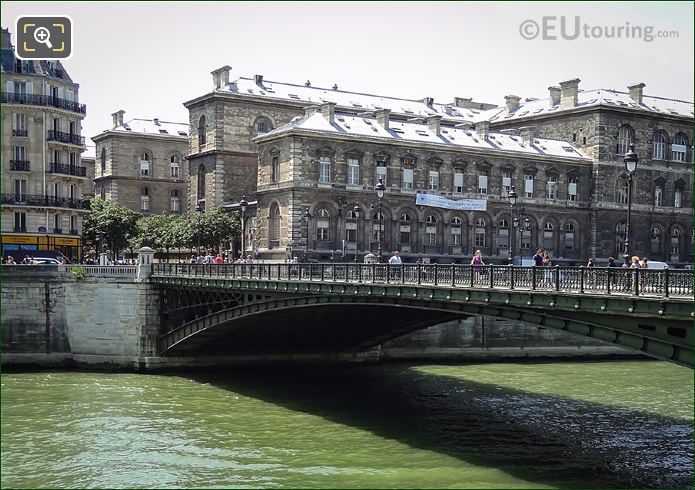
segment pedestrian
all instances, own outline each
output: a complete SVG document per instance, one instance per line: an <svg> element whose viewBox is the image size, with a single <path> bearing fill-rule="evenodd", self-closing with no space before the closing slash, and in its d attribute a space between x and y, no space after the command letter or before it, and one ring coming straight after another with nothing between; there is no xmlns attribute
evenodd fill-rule
<svg viewBox="0 0 695 490"><path fill-rule="evenodd" d="M644 256L640 264L640 267L644 269L647 269L648 267L648 257Z"/></svg>
<svg viewBox="0 0 695 490"><path fill-rule="evenodd" d="M476 251L471 260L470 265L476 267L473 267L473 271L475 275L476 280L479 280L482 270L481 266L485 265L482 255L480 250L476 250Z"/></svg>
<svg viewBox="0 0 695 490"><path fill-rule="evenodd" d="M12 256L8 256L6 260L6 264L9 265L16 265L16 262L15 262L13 257Z"/></svg>
<svg viewBox="0 0 695 490"><path fill-rule="evenodd" d="M400 265L403 263L402 262L399 251L395 251L393 255L389 259L388 263L392 265Z"/></svg>
<svg viewBox="0 0 695 490"><path fill-rule="evenodd" d="M193 255L195 254L191 255L190 260L190 264L196 264L197 260L195 255Z"/></svg>
<svg viewBox="0 0 695 490"><path fill-rule="evenodd" d="M608 257L608 266L609 268L614 267L620 267L615 261L615 259L611 256L612 257Z"/></svg>
<svg viewBox="0 0 695 490"><path fill-rule="evenodd" d="M595 265L593 260L594 259L590 257L588 260L587 265L587 267L594 267Z"/></svg>
<svg viewBox="0 0 695 490"><path fill-rule="evenodd" d="M214 260L215 264L221 264L223 263L223 259L221 254L218 253Z"/></svg>
<svg viewBox="0 0 695 490"><path fill-rule="evenodd" d="M539 267L543 265L543 252L541 249L537 249L536 253L535 254L532 258L532 259L534 263L533 265Z"/></svg>
<svg viewBox="0 0 695 490"><path fill-rule="evenodd" d="M546 249L542 253L542 267L546 267L545 276L545 280L546 284L550 285L552 281L552 272L549 268L552 266L552 262L550 258L549 253Z"/></svg>

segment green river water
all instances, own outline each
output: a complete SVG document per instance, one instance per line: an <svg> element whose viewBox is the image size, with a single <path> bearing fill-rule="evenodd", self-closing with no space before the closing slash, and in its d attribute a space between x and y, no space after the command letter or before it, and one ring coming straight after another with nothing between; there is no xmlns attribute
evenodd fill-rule
<svg viewBox="0 0 695 490"><path fill-rule="evenodd" d="M263 370L253 369L156 375L52 371L2 374L1 401L1 488L75 487L144 488L446 488L691 487L693 483L693 371L664 362L610 362L443 365L392 364L334 369L320 368Z"/></svg>

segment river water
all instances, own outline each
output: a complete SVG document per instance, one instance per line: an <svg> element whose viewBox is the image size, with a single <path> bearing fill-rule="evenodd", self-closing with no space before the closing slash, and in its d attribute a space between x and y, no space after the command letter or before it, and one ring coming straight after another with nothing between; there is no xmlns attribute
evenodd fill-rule
<svg viewBox="0 0 695 490"><path fill-rule="evenodd" d="M666 363L649 361L609 362L442 365L393 364L330 369L243 370L155 375L72 372L2 373L1 487L222 488L414 488L691 487L693 483L693 370Z"/></svg>

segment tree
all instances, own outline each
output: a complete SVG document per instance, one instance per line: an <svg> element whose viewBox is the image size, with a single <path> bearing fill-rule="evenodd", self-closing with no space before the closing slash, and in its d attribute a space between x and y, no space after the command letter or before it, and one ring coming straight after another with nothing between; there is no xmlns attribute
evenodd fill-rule
<svg viewBox="0 0 695 490"><path fill-rule="evenodd" d="M192 217L192 246L199 245L208 248L217 249L222 241L229 240L233 240L240 237L240 221L237 214L231 214L227 212L221 207L215 207L206 212Z"/></svg>
<svg viewBox="0 0 695 490"><path fill-rule="evenodd" d="M108 248L116 254L121 250L127 247L130 239L138 234L137 226L136 224L140 215L128 209L117 203L103 200L99 197L96 197L90 201L90 211L85 217L83 221L83 235L85 239L98 240L100 236Z"/></svg>

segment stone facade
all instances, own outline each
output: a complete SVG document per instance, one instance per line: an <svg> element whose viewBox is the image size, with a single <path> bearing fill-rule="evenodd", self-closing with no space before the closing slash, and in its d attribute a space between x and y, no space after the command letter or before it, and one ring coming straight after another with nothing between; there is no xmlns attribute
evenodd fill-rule
<svg viewBox="0 0 695 490"><path fill-rule="evenodd" d="M81 131L81 123L86 113L86 107L79 103L79 85L71 79L60 62L38 61L23 61L16 58L9 31L3 28L2 33L2 167L3 198L2 203L2 243L4 256L16 249L42 250L51 249L59 250L71 259L76 260L80 258L82 219L88 208L82 198L90 192L87 171L80 158L85 146Z"/></svg>
<svg viewBox="0 0 695 490"><path fill-rule="evenodd" d="M145 214L168 212L175 213L184 213L188 211L187 198L189 191L185 157L188 151L188 126L184 124L167 122L156 119L133 119L127 122L123 121L124 111L114 112L114 127L92 138L96 145L95 180L95 194L107 200L117 202L134 211Z"/></svg>

